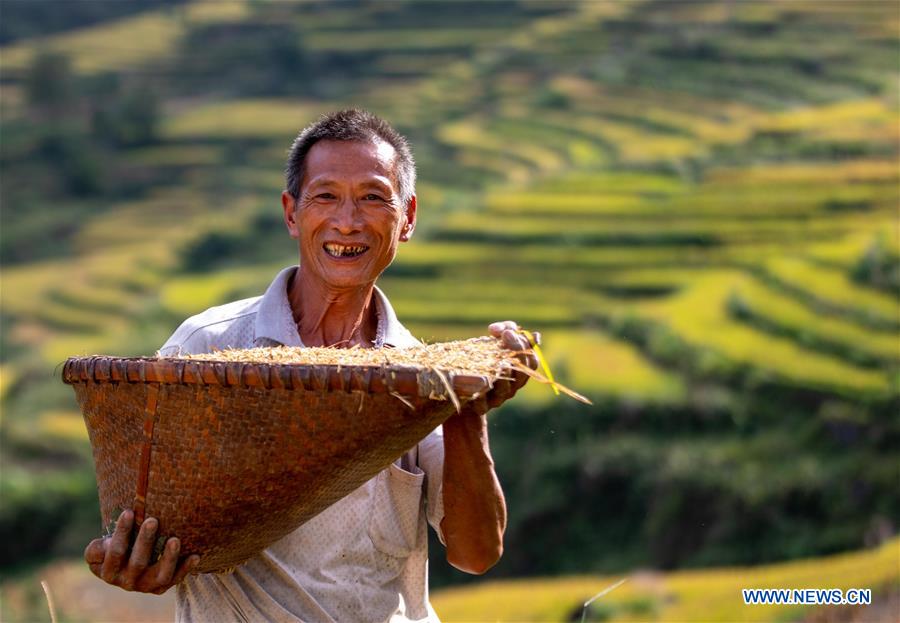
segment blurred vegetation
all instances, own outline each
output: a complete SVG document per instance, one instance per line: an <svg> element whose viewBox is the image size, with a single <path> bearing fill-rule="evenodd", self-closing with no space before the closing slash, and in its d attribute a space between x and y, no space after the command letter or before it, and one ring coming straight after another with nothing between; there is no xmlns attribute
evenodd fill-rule
<svg viewBox="0 0 900 623"><path fill-rule="evenodd" d="M489 581L470 587L458 587L440 591L431 601L443 621L548 621L596 622L607 621L784 621L817 620L819 615L829 620L891 620L900 590L900 573L896 565L897 538L877 548L864 552L755 567L658 573L645 571L631 574ZM872 586L872 606L823 606L817 609L806 606L788 605L744 606L740 597L742 588L827 587L845 589ZM627 581L584 608L583 603L623 578Z"/></svg>
<svg viewBox="0 0 900 623"><path fill-rule="evenodd" d="M4 0L3 19L0 23L0 45L5 45L17 40L40 37L75 28L88 26L144 11L150 8L177 5L185 0L143 0L139 2L118 2L110 3L88 2L73 2L66 0L44 0L40 2L34 2L30 0Z"/></svg>
<svg viewBox="0 0 900 623"><path fill-rule="evenodd" d="M57 554L76 554L100 531L89 449L71 391L58 381L58 366L68 355L153 353L185 316L231 299L260 294L280 267L296 260L296 250L280 224L283 156L297 130L324 111L355 104L384 115L411 137L420 169L420 228L381 281L401 317L418 336L432 341L481 333L490 321L511 317L545 334L545 350L562 381L593 397L593 409L554 400L545 387L532 387L492 417L492 444L511 508L505 553L493 576L615 572L642 566L669 568L762 563L878 545L900 526L897 461L900 360L898 193L897 6L883 2L721 1L509 2L180 3L175 6L126 2L102 18L80 1L38 31L35 4L5 2L0 131L0 258L4 266L0 304L0 376L3 408L0 536L8 542L2 574ZM435 554L430 568L436 585L468 581ZM628 606L638 618L646 604Z"/></svg>

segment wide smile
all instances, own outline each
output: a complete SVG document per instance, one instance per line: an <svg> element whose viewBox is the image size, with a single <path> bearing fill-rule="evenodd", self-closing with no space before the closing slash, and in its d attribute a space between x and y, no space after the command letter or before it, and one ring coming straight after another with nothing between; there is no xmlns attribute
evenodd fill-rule
<svg viewBox="0 0 900 623"><path fill-rule="evenodd" d="M346 244L331 242L327 242L323 244L323 249L330 257L337 259L351 259L356 258L366 253L369 249L368 245L362 244Z"/></svg>

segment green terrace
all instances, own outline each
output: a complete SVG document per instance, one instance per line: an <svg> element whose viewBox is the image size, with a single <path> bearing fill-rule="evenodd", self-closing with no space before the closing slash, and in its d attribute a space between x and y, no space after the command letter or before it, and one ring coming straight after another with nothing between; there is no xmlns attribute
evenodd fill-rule
<svg viewBox="0 0 900 623"><path fill-rule="evenodd" d="M888 2L585 2L278 3L191 2L4 45L1 160L14 184L4 184L1 378L4 487L13 482L18 495L5 516L30 557L48 549L26 529L33 517L56 518L78 501L95 508L86 442L71 392L50 375L66 357L87 354L152 355L185 317L230 300L259 295L279 269L296 261L296 248L280 224L283 157L297 131L324 111L351 105L370 107L409 134L419 166L419 229L379 282L414 335L428 342L484 334L488 322L510 318L543 334L544 350L559 380L595 400L595 408L572 407L535 382L492 420L498 462L510 492L509 547L497 575L609 572L638 567L752 563L857 548L877 518L897 514L896 473L886 474L896 433L900 275L890 269L900 255L896 75L898 7ZM158 118L149 139L110 145L93 124L92 96L81 93L114 75L126 96L134 81L151 80ZM28 81L37 53L45 48L66 53L78 107L35 110ZM227 79L203 71L204 59L224 60L233 48L247 57ZM55 520L61 553L96 527ZM302 71L279 69L267 44L285 40ZM535 531L557 534L557 547L536 546ZM436 583L459 579L435 563ZM78 186L81 174L97 176L103 184ZM69 143L47 142L62 127ZM95 159L93 173L75 166ZM258 76L256 65L277 68Z"/></svg>

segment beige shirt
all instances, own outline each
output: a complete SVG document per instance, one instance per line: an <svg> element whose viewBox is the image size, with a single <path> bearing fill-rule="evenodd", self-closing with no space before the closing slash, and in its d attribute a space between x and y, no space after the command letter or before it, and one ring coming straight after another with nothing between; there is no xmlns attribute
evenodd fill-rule
<svg viewBox="0 0 900 623"><path fill-rule="evenodd" d="M428 600L426 519L436 530L441 540L443 443L440 426L411 451L368 482L229 574L203 574L189 577L177 587L177 622L212 621L328 622L439 621ZM281 345L302 346L287 297L287 286L296 266L282 269L262 297L247 299L212 308L185 321L160 350L161 355L208 352L214 349ZM409 346L419 343L399 322L385 295L377 287L374 293L378 318L376 346Z"/></svg>

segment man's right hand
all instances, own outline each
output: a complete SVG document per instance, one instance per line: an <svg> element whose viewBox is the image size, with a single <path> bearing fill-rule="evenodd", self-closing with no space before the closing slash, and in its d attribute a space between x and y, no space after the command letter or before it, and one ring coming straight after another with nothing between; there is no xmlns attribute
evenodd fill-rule
<svg viewBox="0 0 900 623"><path fill-rule="evenodd" d="M134 513L127 509L119 516L113 536L93 540L85 550L84 558L93 573L103 581L126 590L145 593L162 594L185 578L199 563L199 556L192 555L179 564L180 542L175 536L167 540L163 554L154 565L149 564L154 548L158 523L155 518L149 517L142 523L134 545L130 548L130 537L134 523Z"/></svg>

